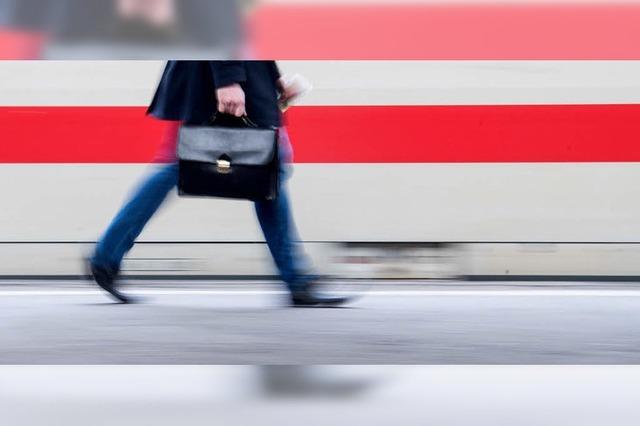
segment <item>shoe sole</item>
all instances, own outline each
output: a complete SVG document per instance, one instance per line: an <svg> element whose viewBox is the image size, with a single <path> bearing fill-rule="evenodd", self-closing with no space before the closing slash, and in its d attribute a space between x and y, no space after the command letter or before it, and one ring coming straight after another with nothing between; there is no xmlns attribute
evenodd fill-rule
<svg viewBox="0 0 640 426"><path fill-rule="evenodd" d="M295 308L339 308L346 304L350 303L354 299L350 298L345 298L340 300L312 303L307 304L305 303L301 303L291 302L291 306Z"/></svg>
<svg viewBox="0 0 640 426"><path fill-rule="evenodd" d="M119 302L123 304L131 304L135 302L133 299L126 296L119 292L114 288L110 286L107 286L100 282L100 279L97 278L92 265L91 260L87 258L85 261L85 273L87 274L87 278L91 280L103 290L109 294L112 298Z"/></svg>

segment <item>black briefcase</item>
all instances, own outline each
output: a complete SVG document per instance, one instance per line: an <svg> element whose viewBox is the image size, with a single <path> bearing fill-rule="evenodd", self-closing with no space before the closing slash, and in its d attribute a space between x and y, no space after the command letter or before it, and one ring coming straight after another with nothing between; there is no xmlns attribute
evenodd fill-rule
<svg viewBox="0 0 640 426"><path fill-rule="evenodd" d="M220 197L224 198L245 199L254 201L275 199L278 195L279 181L278 129L257 128L252 122L245 118L240 126L216 125L185 125L180 128L177 155L179 163L179 179L178 188L180 196Z"/></svg>

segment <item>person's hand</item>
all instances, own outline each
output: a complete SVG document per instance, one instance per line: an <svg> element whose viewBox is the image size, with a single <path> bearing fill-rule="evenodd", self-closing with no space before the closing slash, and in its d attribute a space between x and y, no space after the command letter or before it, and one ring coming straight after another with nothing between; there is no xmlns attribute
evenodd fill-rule
<svg viewBox="0 0 640 426"><path fill-rule="evenodd" d="M309 92L313 87L307 79L298 74L282 76L278 82L279 94L280 92L279 103L281 110L285 111L286 109L300 97Z"/></svg>
<svg viewBox="0 0 640 426"><path fill-rule="evenodd" d="M218 105L218 110L219 112L233 115L237 117L242 117L246 115L245 98L245 93L239 84L234 84L232 85L217 89L216 94Z"/></svg>
<svg viewBox="0 0 640 426"><path fill-rule="evenodd" d="M279 99L282 104L288 104L290 100L296 97L300 94L299 88L287 81L281 78L278 82L278 86L280 94L280 98Z"/></svg>

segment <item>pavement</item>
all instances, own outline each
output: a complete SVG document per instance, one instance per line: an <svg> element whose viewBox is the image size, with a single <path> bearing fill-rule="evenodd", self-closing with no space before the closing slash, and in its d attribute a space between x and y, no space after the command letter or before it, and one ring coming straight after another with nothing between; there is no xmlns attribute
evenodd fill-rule
<svg viewBox="0 0 640 426"><path fill-rule="evenodd" d="M319 425L447 425L600 426L604 425L637 426L640 421L640 368L636 366L307 366L285 367L235 366L0 366L0 411L3 425L120 426L209 425Z"/></svg>
<svg viewBox="0 0 640 426"><path fill-rule="evenodd" d="M252 364L257 365L368 364L559 364L640 364L640 286L631 284L582 283L564 284L381 282L361 287L340 287L341 291L359 291L363 296L344 309L289 309L282 288L266 283L133 282L126 286L128 292L144 297L144 303L135 305L113 305L106 296L87 282L65 282L0 282L0 364L55 365L135 364L156 365Z"/></svg>

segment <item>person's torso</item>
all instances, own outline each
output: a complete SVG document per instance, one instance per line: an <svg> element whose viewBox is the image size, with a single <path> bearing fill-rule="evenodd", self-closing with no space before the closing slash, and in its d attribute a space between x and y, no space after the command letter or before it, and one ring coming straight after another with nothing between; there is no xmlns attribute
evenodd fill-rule
<svg viewBox="0 0 640 426"><path fill-rule="evenodd" d="M204 122L209 120L217 111L216 88L209 61L170 61L167 65L153 101L148 112L161 119L178 120L193 122ZM271 127L276 127L281 125L282 118L277 99L278 97L277 82L279 75L275 61L243 61L246 75L246 81L241 83L245 96L247 115L260 126Z"/></svg>

